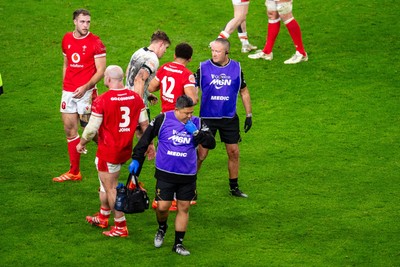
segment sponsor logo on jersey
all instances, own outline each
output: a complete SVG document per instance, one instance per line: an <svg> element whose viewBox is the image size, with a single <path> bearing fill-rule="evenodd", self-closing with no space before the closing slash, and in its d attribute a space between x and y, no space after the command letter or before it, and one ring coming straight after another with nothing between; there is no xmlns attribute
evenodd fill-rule
<svg viewBox="0 0 400 267"><path fill-rule="evenodd" d="M149 125L153 127L154 127L155 121L156 121L154 117L150 122Z"/></svg>
<svg viewBox="0 0 400 267"><path fill-rule="evenodd" d="M77 68L82 68L85 66L82 64L76 64L80 62L80 55L77 53L73 53L71 57L71 61L75 64L70 64L70 67Z"/></svg>
<svg viewBox="0 0 400 267"><path fill-rule="evenodd" d="M212 82L211 80L210 85L215 85L213 86L217 89L221 89L224 86L230 86L232 82L231 77L223 73L219 75L211 74Z"/></svg>
<svg viewBox="0 0 400 267"><path fill-rule="evenodd" d="M133 96L127 96L125 97L112 97L110 98L112 102L113 101L121 101L132 100L136 98Z"/></svg>
<svg viewBox="0 0 400 267"><path fill-rule="evenodd" d="M180 74L184 73L183 72L183 71L178 69L174 69L170 67L164 66L164 69L168 71Z"/></svg>
<svg viewBox="0 0 400 267"><path fill-rule="evenodd" d="M192 83L195 83L196 79L195 81L195 77L192 73L189 77L189 81Z"/></svg>
<svg viewBox="0 0 400 267"><path fill-rule="evenodd" d="M172 140L174 145L177 145L175 146L190 144L191 140L191 138L187 133L186 131L182 132L179 132L175 130L173 130L172 136L168 138L168 140Z"/></svg>
<svg viewBox="0 0 400 267"><path fill-rule="evenodd" d="M76 63L80 62L80 55L77 53L73 53L71 57L72 62L76 64Z"/></svg>

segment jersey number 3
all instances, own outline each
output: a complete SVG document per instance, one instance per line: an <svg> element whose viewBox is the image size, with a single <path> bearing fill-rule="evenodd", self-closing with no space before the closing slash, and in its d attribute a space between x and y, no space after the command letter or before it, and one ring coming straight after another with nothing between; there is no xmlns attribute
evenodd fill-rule
<svg viewBox="0 0 400 267"><path fill-rule="evenodd" d="M120 109L122 113L122 122L119 123L119 127L121 128L125 128L129 126L130 122L130 116L129 118L130 112L130 111L129 107L125 106L121 106Z"/></svg>

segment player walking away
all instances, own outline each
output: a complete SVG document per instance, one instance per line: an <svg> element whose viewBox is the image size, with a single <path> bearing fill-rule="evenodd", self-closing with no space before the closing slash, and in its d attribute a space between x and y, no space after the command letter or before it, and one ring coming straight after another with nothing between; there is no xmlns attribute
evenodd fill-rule
<svg viewBox="0 0 400 267"><path fill-rule="evenodd" d="M80 121L81 127L85 127L90 116L92 99L97 95L96 83L102 79L106 65L106 49L99 37L89 32L91 17L89 11L83 9L79 9L73 12L73 21L75 25L75 31L66 33L62 41L62 49L64 57L63 72L63 89L60 110L62 114L62 119L67 140L70 165L69 171L52 179L56 182L73 181L81 180L82 178L80 171L80 154L76 150L76 146L80 141L80 137L78 133L78 126Z"/></svg>
<svg viewBox="0 0 400 267"><path fill-rule="evenodd" d="M124 213L114 209L116 197L116 188L122 164L129 160L132 149L132 143L136 127L139 125L143 130L147 128L148 124L148 119L146 110L143 102L140 96L135 92L129 89L125 88L123 83L124 73L121 67L115 65L111 65L105 70L104 85L110 89L95 99L93 106L92 115L79 143L76 147L77 153L85 153L86 149L86 144L98 133L98 147L95 161L98 172L100 184L100 199L101 205L99 213L92 216L87 216L86 221L93 225L102 228L107 228L110 215L113 211L115 225L108 231L103 232L104 235L114 237L124 237L128 236L128 231L125 218Z"/></svg>
<svg viewBox="0 0 400 267"><path fill-rule="evenodd" d="M200 111L200 116L209 127L214 136L219 130L221 141L225 143L228 159L228 165L230 192L232 196L241 197L249 197L239 189L238 181L239 167L239 148L238 144L241 140L239 126L239 119L237 113L237 98L239 93L246 113L246 119L244 125L244 129L245 133L250 130L252 123L252 111L250 94L246 84L242 70L239 62L233 60L228 57L230 45L228 39L219 38L211 44L212 59L200 63L196 76L197 86L201 88L202 93ZM198 149L198 169L201 167L208 154L208 149L200 145Z"/></svg>
<svg viewBox="0 0 400 267"><path fill-rule="evenodd" d="M134 174L143 165L146 150L154 138L158 136L158 148L155 162L156 196L158 203L156 210L156 216L159 227L154 239L154 244L157 249L162 246L168 226L167 222L169 213L169 209L175 194L177 199L177 212L175 220L175 241L172 250L181 255L190 255L190 253L183 245L183 240L186 233L189 216L190 201L196 199L197 162L196 148L200 143L204 148L211 149L215 148L215 140L207 126L200 118L193 116L194 104L191 98L186 95L182 95L177 99L175 109L158 115L154 118L133 150L132 161L129 167L130 172Z"/></svg>
<svg viewBox="0 0 400 267"><path fill-rule="evenodd" d="M265 4L267 8L268 22L268 29L266 42L264 47L262 51L259 51L254 54L247 56L252 59L256 59L273 60L273 53L272 51L277 37L279 33L282 19L287 28L295 46L296 50L295 54L289 59L283 62L285 64L296 64L302 62L308 61L308 56L304 48L302 39L302 35L300 27L298 23L293 16L292 10L293 2L292 0L266 0Z"/></svg>
<svg viewBox="0 0 400 267"><path fill-rule="evenodd" d="M150 82L154 77L159 66L159 59L162 58L171 43L169 38L165 32L157 31L152 34L151 39L150 46L141 48L134 53L131 58L128 66L126 72L126 86L131 89L138 93L144 100L146 106L147 108L150 100L150 103L156 103L157 99L154 95L149 93L147 89Z"/></svg>
<svg viewBox="0 0 400 267"><path fill-rule="evenodd" d="M167 63L160 67L156 74L155 78L150 83L148 89L150 93L160 90L161 106L161 111L164 112L170 111L175 109L176 102L179 97L184 94L188 96L193 100L195 105L198 101L198 92L195 86L195 79L193 74L186 66L191 61L193 53L193 49L188 43L180 43L175 48L174 61ZM169 210L176 210L177 208L175 198ZM157 202L155 199L152 204L153 209L157 207ZM191 205L196 204L196 202L192 200Z"/></svg>
<svg viewBox="0 0 400 267"><path fill-rule="evenodd" d="M242 44L241 53L247 53L258 48L249 43L248 38L246 22L246 19L249 7L250 0L232 0L234 11L234 17L226 25L224 30L220 32L219 36L216 38L221 38L228 39L235 29L239 30L238 31L238 37Z"/></svg>

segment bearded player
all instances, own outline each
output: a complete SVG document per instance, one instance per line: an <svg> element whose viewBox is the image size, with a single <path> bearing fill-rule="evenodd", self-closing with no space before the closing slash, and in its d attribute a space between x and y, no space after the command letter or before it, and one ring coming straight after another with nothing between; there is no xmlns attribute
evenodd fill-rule
<svg viewBox="0 0 400 267"><path fill-rule="evenodd" d="M83 127L85 127L90 116L92 99L97 95L96 83L102 79L106 65L106 49L100 38L89 31L91 20L91 16L88 10L83 9L79 9L73 12L73 20L75 27L74 31L66 33L62 41L62 51L64 56L63 73L63 89L60 109L67 141L70 164L70 169L65 173L52 179L56 182L73 181L81 180L82 178L80 171L80 154L75 150L80 141L80 137L78 131L79 124Z"/></svg>

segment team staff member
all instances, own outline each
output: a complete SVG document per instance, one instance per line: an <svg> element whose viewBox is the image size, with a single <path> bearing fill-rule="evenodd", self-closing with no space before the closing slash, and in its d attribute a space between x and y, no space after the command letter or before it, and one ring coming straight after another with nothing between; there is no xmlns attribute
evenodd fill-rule
<svg viewBox="0 0 400 267"><path fill-rule="evenodd" d="M192 98L195 105L198 101L198 93L195 84L195 79L193 74L186 66L191 61L193 53L193 49L188 43L180 43L175 48L174 61L166 63L158 69L156 75L150 83L148 89L150 93L160 90L161 106L161 111L166 112L175 109L176 102L179 97L184 94ZM170 210L176 210L177 208L175 199L171 206ZM154 200L152 204L153 209L157 207L157 201ZM195 204L195 200L190 203Z"/></svg>
<svg viewBox="0 0 400 267"><path fill-rule="evenodd" d="M286 64L296 64L302 62L308 61L308 56L304 48L302 38L302 33L299 24L293 16L292 10L293 6L293 0L266 0L265 4L267 8L268 24L268 29L266 42L263 50L256 53L248 56L250 59L256 59L273 60L273 55L272 51L277 37L279 33L282 20L288 30L296 49L295 54L290 58L283 63Z"/></svg>
<svg viewBox="0 0 400 267"><path fill-rule="evenodd" d="M201 88L202 94L200 110L200 116L209 127L214 136L219 130L221 141L225 143L228 159L228 164L230 192L233 196L240 197L248 197L239 188L238 182L239 166L239 148L238 144L241 140L239 126L239 119L237 113L237 98L239 93L246 113L246 118L244 126L245 133L252 127L252 112L250 94L244 79L240 63L229 58L230 43L227 39L217 38L211 45L212 59L200 63L200 67L197 72L197 86ZM208 153L208 149L199 145L198 152L198 168L200 168Z"/></svg>
<svg viewBox="0 0 400 267"><path fill-rule="evenodd" d="M80 154L76 150L76 146L80 141L80 137L78 133L79 121L82 127L86 127L91 110L92 99L97 94L96 89L96 83L102 79L106 65L106 49L99 37L89 32L91 17L89 11L83 9L79 9L73 12L73 21L75 25L75 31L66 33L62 41L62 49L64 57L63 72L63 88L60 111L61 111L64 128L67 140L70 165L69 171L57 177L53 178L55 182L74 181L83 179L80 172Z"/></svg>
<svg viewBox="0 0 400 267"><path fill-rule="evenodd" d="M121 165L129 159L131 154L133 137L138 123L143 130L148 127L148 119L144 104L140 96L136 93L124 87L123 81L124 73L121 67L115 65L111 65L105 70L104 85L110 89L100 96L94 101L92 115L79 143L76 147L77 153L84 153L86 150L86 145L95 135L98 131L98 147L96 155L96 166L98 171L100 183L100 199L101 205L99 214L94 216L87 216L86 219L90 224L103 228L108 227L108 219L111 212L114 212L114 218L115 226L111 227L111 230L103 232L104 235L115 237L124 237L128 236L128 231L125 218L124 213L114 209L116 197L116 188L120 171Z"/></svg>
<svg viewBox="0 0 400 267"><path fill-rule="evenodd" d="M175 241L172 250L181 255L189 255L190 253L182 244L186 232L189 216L190 201L196 199L197 162L196 148L199 144L208 149L215 149L215 139L207 127L200 118L193 116L194 104L191 98L185 95L181 95L177 100L175 110L162 113L154 118L133 150L132 161L129 167L130 172L134 174L138 171L144 161L145 152L152 141L157 135L158 139L158 146L155 163L156 193L156 200L159 202L156 210L156 216L159 227L154 239L154 244L156 248L161 247L168 227L167 222L170 208L175 193L177 200L177 212L175 222Z"/></svg>

